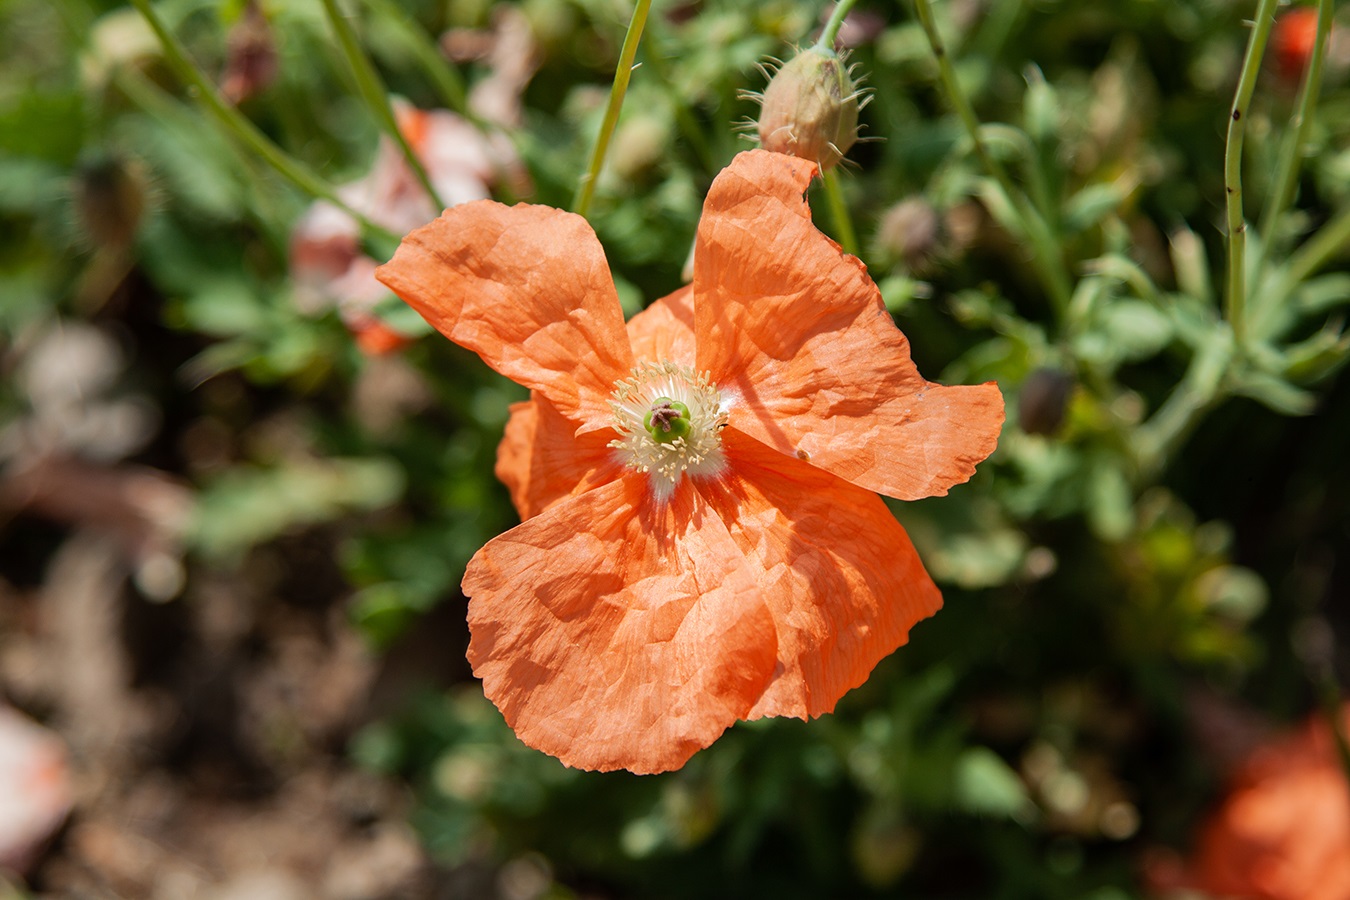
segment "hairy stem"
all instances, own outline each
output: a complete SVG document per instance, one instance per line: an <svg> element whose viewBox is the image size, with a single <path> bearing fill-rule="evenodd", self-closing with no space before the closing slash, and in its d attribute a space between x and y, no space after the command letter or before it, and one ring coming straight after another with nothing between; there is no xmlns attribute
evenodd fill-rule
<svg viewBox="0 0 1350 900"><path fill-rule="evenodd" d="M855 4L857 0L839 0L831 14L813 50L831 55L835 53L834 46L839 31L849 11Z"/></svg>

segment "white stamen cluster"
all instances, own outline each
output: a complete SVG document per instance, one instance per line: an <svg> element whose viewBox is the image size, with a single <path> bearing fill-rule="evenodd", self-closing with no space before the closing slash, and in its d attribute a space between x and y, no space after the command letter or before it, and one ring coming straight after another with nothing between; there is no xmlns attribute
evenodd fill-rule
<svg viewBox="0 0 1350 900"><path fill-rule="evenodd" d="M609 401L614 414L614 428L621 435L608 445L616 449L623 463L650 476L653 489L659 499L669 499L683 474L710 476L721 474L727 468L721 446L720 429L728 423L720 392L710 384L708 373L697 374L689 367L663 361L639 364L629 378L617 383ZM685 404L689 412L689 430L686 435L668 442L659 441L645 428L644 421L661 397Z"/></svg>

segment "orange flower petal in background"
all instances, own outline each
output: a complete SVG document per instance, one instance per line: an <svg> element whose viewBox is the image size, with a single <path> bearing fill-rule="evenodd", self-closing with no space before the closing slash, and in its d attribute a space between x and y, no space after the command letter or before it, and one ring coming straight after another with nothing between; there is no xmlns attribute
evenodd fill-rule
<svg viewBox="0 0 1350 900"><path fill-rule="evenodd" d="M1325 719L1316 716L1304 729L1260 747L1237 772L1227 796L1201 829L1194 856L1183 865L1155 864L1149 875L1158 891L1200 891L1209 896L1250 900L1344 900L1350 896L1350 789ZM1350 727L1349 704L1341 710L1344 727Z"/></svg>
<svg viewBox="0 0 1350 900"><path fill-rule="evenodd" d="M813 229L802 196L814 168L793 158L757 151L739 155L711 187L696 251L694 284L658 301L624 326L602 251L585 220L552 209L482 203L464 205L408 236L379 276L436 328L533 392L529 401L513 406L496 465L524 522L484 547L467 566L471 665L521 740L576 767L654 772L677 767L739 719L773 715L812 717L829 711L942 602L905 533L873 489L908 498L943 493L993 450L1002 420L1002 400L995 385L951 389L923 381L862 266Z"/></svg>
<svg viewBox="0 0 1350 900"><path fill-rule="evenodd" d="M712 380L735 393L731 424L787 455L795 455L869 490L906 500L945 494L952 485L966 481L994 448L1004 415L1001 395L994 384L948 387L925 382L910 359L908 341L894 324L864 266L813 227L804 195L815 169L810 162L754 150L737 157L711 188L697 234L694 281L699 370L710 370Z"/></svg>

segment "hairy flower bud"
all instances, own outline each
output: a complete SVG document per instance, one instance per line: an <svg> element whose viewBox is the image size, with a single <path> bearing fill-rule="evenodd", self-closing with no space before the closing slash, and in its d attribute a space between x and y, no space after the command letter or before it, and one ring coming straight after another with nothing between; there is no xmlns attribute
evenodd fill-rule
<svg viewBox="0 0 1350 900"><path fill-rule="evenodd" d="M94 246L121 250L129 246L135 238L147 206L147 182L143 165L136 160L100 154L81 161L71 185L79 225Z"/></svg>
<svg viewBox="0 0 1350 900"><path fill-rule="evenodd" d="M859 103L857 92L845 64L834 52L814 47L802 52L787 63L773 76L763 94L758 132L762 146L768 150L815 161L824 172L836 165L857 139Z"/></svg>

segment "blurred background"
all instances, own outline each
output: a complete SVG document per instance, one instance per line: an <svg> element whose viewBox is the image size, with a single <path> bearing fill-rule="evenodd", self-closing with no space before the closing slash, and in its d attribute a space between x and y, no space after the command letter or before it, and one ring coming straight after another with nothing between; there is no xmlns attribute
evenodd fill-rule
<svg viewBox="0 0 1350 900"><path fill-rule="evenodd" d="M823 719L743 722L677 772L653 777L575 772L519 743L468 672L461 575L472 553L518 520L492 469L508 405L523 393L429 329L370 276L401 235L452 204L485 197L569 207L597 136L632 6L620 0L136 0L0 0L0 898L651 898L672 897L1145 898L1350 898L1350 793L1331 720L1350 669L1350 473L1347 469L1344 308L1350 297L1350 61L1334 27L1318 52L1318 7L1241 0L941 0L933 11L945 69L910 3L861 0L838 35L870 98L839 180L847 221L813 189L816 224L863 257L928 379L1001 383L1010 411L998 452L950 496L893 506L944 593L945 608ZM678 287L708 183L753 134L763 63L812 42L830 10L807 0L656 0L590 212L629 314ZM1256 85L1244 122L1246 251L1236 298L1225 238L1225 144L1242 72ZM982 123L978 144L954 109L962 96ZM1254 34L1266 53L1243 67Z"/></svg>

